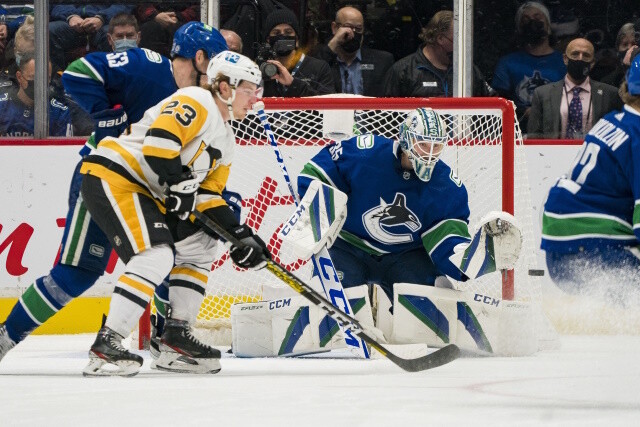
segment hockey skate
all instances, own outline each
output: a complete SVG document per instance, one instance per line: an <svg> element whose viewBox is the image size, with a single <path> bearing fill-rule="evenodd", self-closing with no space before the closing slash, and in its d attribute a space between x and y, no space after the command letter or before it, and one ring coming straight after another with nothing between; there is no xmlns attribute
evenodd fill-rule
<svg viewBox="0 0 640 427"><path fill-rule="evenodd" d="M200 374L205 373L215 374L221 370L220 361L221 353L216 349L204 344L194 337L188 322L169 318L167 319L160 343L160 356L150 365L154 369L182 373L196 373Z"/></svg>
<svg viewBox="0 0 640 427"><path fill-rule="evenodd" d="M16 344L9 336L4 324L0 324L0 362L3 358Z"/></svg>
<svg viewBox="0 0 640 427"><path fill-rule="evenodd" d="M123 376L128 377L136 375L143 363L143 358L130 352L121 345L123 337L119 334L105 326L99 332L89 352L89 362L83 371L83 376Z"/></svg>
<svg viewBox="0 0 640 427"><path fill-rule="evenodd" d="M149 348L150 354L153 360L157 360L160 355L160 339L161 333L158 329L157 322L157 315L151 315L150 317L151 331L150 335Z"/></svg>

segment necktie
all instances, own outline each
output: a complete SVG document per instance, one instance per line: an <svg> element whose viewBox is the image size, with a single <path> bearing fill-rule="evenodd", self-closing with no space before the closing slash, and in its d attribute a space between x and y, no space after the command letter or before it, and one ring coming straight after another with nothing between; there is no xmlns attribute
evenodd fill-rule
<svg viewBox="0 0 640 427"><path fill-rule="evenodd" d="M353 93L352 81L350 79L349 71L345 69L344 72L344 82L345 82L342 93Z"/></svg>
<svg viewBox="0 0 640 427"><path fill-rule="evenodd" d="M579 94L580 94L581 88L579 87L575 87L571 90L573 97L568 107L568 121L566 135L567 138L573 138L577 137L581 134L582 130L582 106Z"/></svg>

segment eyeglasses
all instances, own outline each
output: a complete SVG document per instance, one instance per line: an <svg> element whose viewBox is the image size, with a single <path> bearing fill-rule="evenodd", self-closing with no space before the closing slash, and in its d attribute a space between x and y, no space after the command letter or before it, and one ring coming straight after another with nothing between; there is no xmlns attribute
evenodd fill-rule
<svg viewBox="0 0 640 427"><path fill-rule="evenodd" d="M338 23L336 22L337 27L343 27L348 28L355 32L355 33L362 34L364 30L363 26L357 26L350 24L346 23L344 24Z"/></svg>

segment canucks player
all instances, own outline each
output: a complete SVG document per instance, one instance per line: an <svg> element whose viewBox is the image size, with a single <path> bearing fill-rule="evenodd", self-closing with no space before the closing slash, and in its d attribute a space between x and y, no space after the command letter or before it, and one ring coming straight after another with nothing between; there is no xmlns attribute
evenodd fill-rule
<svg viewBox="0 0 640 427"><path fill-rule="evenodd" d="M115 53L92 53L71 63L62 76L66 91L96 120L95 131L79 154L85 156L95 149L97 142L106 136L119 136L129 124L139 121L146 110L182 87L197 85L205 80L200 78L205 74L210 57L226 49L226 42L217 30L198 22L189 22L178 29L174 36L171 61L150 50L137 48ZM72 178L69 197L69 210L63 235L60 259L47 275L39 278L26 289L0 329L0 359L17 343L21 341L37 327L93 285L104 272L111 252L111 246L107 238L91 218L79 193L82 178L79 162Z"/></svg>
<svg viewBox="0 0 640 427"><path fill-rule="evenodd" d="M640 172L640 54L632 62L620 90L621 97L625 104L622 110L609 113L598 122L588 133L568 175L561 177L551 189L544 207L541 246L546 252L546 259L550 277L561 288L568 292L602 296L615 303L626 305L632 302L639 303L640 281Z"/></svg>
<svg viewBox="0 0 640 427"><path fill-rule="evenodd" d="M373 282L379 283L388 295L393 295L393 283L402 282L434 286L437 277L444 275L463 281L495 270L495 265L483 265L482 270L472 273L451 259L459 247L467 247L471 240L468 225L469 212L467 189L448 165L438 160L448 141L446 125L443 117L432 109L420 108L411 112L400 127L399 140L394 140L377 135L365 134L326 147L305 165L298 179L298 190L302 196L314 179L343 191L348 196L346 221L329 252L336 266L343 275L342 282L345 288Z"/></svg>

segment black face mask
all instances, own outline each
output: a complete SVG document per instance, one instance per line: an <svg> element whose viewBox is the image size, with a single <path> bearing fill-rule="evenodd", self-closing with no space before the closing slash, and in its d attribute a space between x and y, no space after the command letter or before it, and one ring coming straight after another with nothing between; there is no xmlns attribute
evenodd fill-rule
<svg viewBox="0 0 640 427"><path fill-rule="evenodd" d="M578 60L568 59L567 70L570 77L576 82L580 83L586 79L589 74L590 70L590 63L582 60Z"/></svg>
<svg viewBox="0 0 640 427"><path fill-rule="evenodd" d="M289 55L295 48L295 44L296 36L278 35L268 37L267 41L272 48L279 57L283 57ZM282 41L279 43L277 42Z"/></svg>
<svg viewBox="0 0 640 427"><path fill-rule="evenodd" d="M31 99L33 100L35 98L34 94L35 88L34 84L34 80L27 80L27 87L25 88L24 89L25 94Z"/></svg>
<svg viewBox="0 0 640 427"><path fill-rule="evenodd" d="M530 20L521 28L521 32L520 37L523 43L533 46L536 46L542 43L542 42L547 35L544 22L539 20Z"/></svg>
<svg viewBox="0 0 640 427"><path fill-rule="evenodd" d="M627 52L626 50L622 51L618 51L617 53L617 57L620 62L622 62Z"/></svg>
<svg viewBox="0 0 640 427"><path fill-rule="evenodd" d="M347 53L353 53L357 51L360 47L362 41L363 35L363 34L355 32L354 31L353 38L347 40L341 44L341 48Z"/></svg>
<svg viewBox="0 0 640 427"><path fill-rule="evenodd" d="M449 65L452 66L453 66L453 51L449 51L451 52L446 52L447 57L449 61Z"/></svg>

